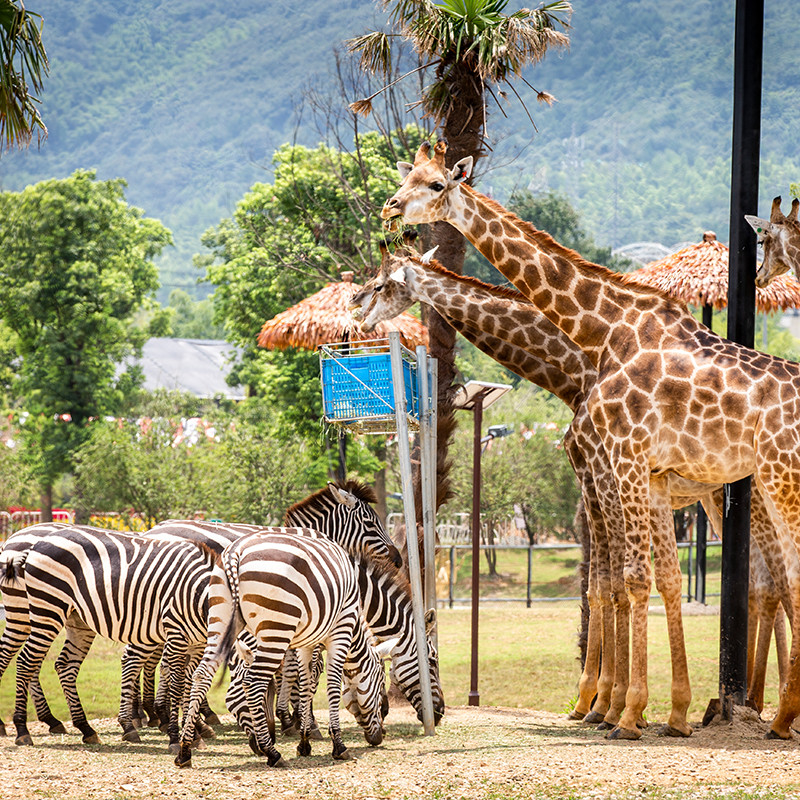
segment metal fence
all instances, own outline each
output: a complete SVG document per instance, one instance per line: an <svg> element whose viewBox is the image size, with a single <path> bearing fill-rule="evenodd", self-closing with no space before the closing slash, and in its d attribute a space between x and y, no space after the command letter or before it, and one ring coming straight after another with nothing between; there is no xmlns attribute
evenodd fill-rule
<svg viewBox="0 0 800 800"><path fill-rule="evenodd" d="M539 553L575 550L578 562L582 557L581 545L570 543L557 544L529 545L502 544L498 545L480 545L481 557L488 551L525 552L525 565L524 578L514 582L509 596L480 595L480 602L524 602L528 608L537 603L565 601L580 601L579 594L567 594L555 596L544 596L537 592L537 579L534 566L534 554ZM696 568L697 561L695 553L696 544L692 542L683 542L677 544L683 576L684 594L687 602L694 600L704 602L709 598L719 596L719 591L706 591L706 582L709 578L714 585L719 581L719 570L713 567L706 576L698 575ZM461 604L471 604L470 587L459 593L457 586L457 554L462 551L469 553L473 547L468 543L450 543L437 547L438 563L447 562L447 595L443 597L443 586L439 583L439 605L451 607ZM706 546L709 551L721 548L721 541L710 541ZM660 599L659 594L652 594L652 600Z"/></svg>

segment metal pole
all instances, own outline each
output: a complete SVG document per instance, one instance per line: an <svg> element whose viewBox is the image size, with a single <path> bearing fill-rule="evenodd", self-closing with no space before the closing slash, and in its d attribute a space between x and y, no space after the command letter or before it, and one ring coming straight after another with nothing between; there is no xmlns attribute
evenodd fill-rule
<svg viewBox="0 0 800 800"><path fill-rule="evenodd" d="M404 510L409 577L410 581L415 639L420 680L423 726L426 735L435 735L432 694L428 661L428 651L425 630L422 586L419 549L417 537L416 521L406 407L401 345L398 331L389 331L389 339L401 477Z"/></svg>
<svg viewBox="0 0 800 800"><path fill-rule="evenodd" d="M481 436L483 409L483 395L479 394L476 398L473 411L474 423L473 464L472 540L471 620L471 655L470 688L467 705L476 706L480 705L480 695L478 689L478 644L479 598L480 551L480 502L481 480Z"/></svg>
<svg viewBox="0 0 800 800"><path fill-rule="evenodd" d="M697 503L696 528L696 553L695 566L696 570L695 583L695 598L698 602L706 604L706 562L707 534L708 520L704 509L701 503Z"/></svg>
<svg viewBox="0 0 800 800"><path fill-rule="evenodd" d="M532 545L529 544L527 554L527 581L526 604L526 608L531 608L532 602Z"/></svg>
<svg viewBox="0 0 800 800"><path fill-rule="evenodd" d="M453 609L454 601L454 581L455 559L455 546L451 544L450 548L449 561L450 565L449 578L449 607Z"/></svg>
<svg viewBox="0 0 800 800"><path fill-rule="evenodd" d="M735 29L729 269L728 315L728 338L750 347L754 346L755 312L756 238L743 217L758 207L764 0L737 0ZM749 577L750 478L726 485L723 524L721 613L720 622L720 695L723 718L732 719L733 705L745 703L747 676L747 589Z"/></svg>
<svg viewBox="0 0 800 800"><path fill-rule="evenodd" d="M692 546L693 542L690 535L689 542L689 546L687 549L687 602L691 602L692 598L692 584L693 562L693 550Z"/></svg>

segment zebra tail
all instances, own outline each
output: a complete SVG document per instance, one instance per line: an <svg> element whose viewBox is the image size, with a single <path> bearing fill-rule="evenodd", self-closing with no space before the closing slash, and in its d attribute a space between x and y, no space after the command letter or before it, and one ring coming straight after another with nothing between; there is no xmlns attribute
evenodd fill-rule
<svg viewBox="0 0 800 800"><path fill-rule="evenodd" d="M245 626L244 620L242 616L239 601L238 562L238 554L234 552L223 565L231 596L232 606L232 613L226 629L217 646L217 655L227 664L234 650L238 635Z"/></svg>
<svg viewBox="0 0 800 800"><path fill-rule="evenodd" d="M22 580L24 576L24 565L27 559L27 551L18 555L14 555L5 562L3 572L2 583L8 585L13 585L18 580Z"/></svg>
<svg viewBox="0 0 800 800"><path fill-rule="evenodd" d="M276 685L275 675L274 674L269 683L266 702L266 711L267 723L270 737L273 742L276 742L275 719L275 707Z"/></svg>

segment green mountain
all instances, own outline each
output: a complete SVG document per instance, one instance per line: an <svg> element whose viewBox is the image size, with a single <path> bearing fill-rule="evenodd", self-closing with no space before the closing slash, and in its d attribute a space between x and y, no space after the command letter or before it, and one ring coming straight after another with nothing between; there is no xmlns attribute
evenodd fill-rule
<svg viewBox="0 0 800 800"><path fill-rule="evenodd" d="M44 37L52 65L43 99L43 114L51 135L40 148L0 156L0 189L15 190L46 177L62 177L81 167L95 167L100 178L123 177L128 181L127 199L174 230L177 245L161 261L164 296L173 288L193 289L198 276L190 257L201 250L200 234L232 211L238 199L256 181L268 180L271 155L280 144L293 139L314 146L320 135L307 118L294 114L306 86L326 86L334 67L334 48L347 38L383 24L386 15L370 0L311 0L291 5L261 0L242 0L234 5L220 0L136 0L124 4L111 0L30 0L27 5L45 18ZM510 100L488 118L494 156L484 165L481 188L504 200L513 188L556 189L569 195L598 244L615 246L643 240L671 243L698 239L710 227L725 241L728 229L732 73L733 1L699 0L691 4L649 0L604 3L574 0L570 51L551 55L526 74L533 86L553 92L559 101L552 107L536 106L532 91L517 83L538 128L536 132L518 102ZM789 182L800 180L800 160L793 135L800 121L800 18L788 3L768 3L765 29L761 199L758 213L766 214L773 195L788 197Z"/></svg>

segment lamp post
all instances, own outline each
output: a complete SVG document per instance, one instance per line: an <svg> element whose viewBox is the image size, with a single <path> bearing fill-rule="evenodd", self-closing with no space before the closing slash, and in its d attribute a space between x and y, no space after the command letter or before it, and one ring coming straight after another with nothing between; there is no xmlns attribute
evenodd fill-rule
<svg viewBox="0 0 800 800"><path fill-rule="evenodd" d="M481 452L482 448L481 430L484 410L513 387L509 385L474 381L469 381L463 388L461 396L457 397L454 404L456 408L473 411L474 436L473 441L473 487L471 528L472 532L471 626L471 653L470 690L468 696L468 705L478 706L480 698L478 687L478 642L479 596L480 539Z"/></svg>

